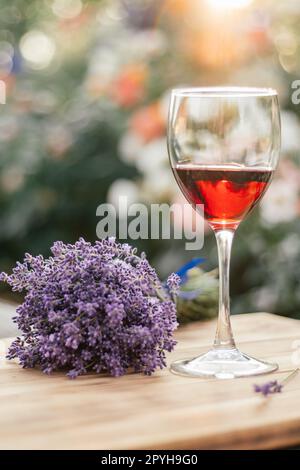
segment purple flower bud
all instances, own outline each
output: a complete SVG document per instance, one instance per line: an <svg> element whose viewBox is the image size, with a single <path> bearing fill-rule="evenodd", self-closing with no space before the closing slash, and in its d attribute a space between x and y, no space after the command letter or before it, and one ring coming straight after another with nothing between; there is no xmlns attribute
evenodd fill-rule
<svg viewBox="0 0 300 470"><path fill-rule="evenodd" d="M254 385L254 390L256 393L260 393L265 396L276 393L281 393L283 386L284 385L280 384L277 380L273 381L270 381L264 384L260 385Z"/></svg>

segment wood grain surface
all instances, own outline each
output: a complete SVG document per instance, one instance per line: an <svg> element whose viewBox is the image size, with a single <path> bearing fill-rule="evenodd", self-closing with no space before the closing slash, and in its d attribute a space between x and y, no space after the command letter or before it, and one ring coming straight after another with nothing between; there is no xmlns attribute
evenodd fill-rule
<svg viewBox="0 0 300 470"><path fill-rule="evenodd" d="M37 370L23 370L15 363L9 362L2 358L0 368L0 449L211 449L266 449L300 444L300 373L288 384L282 393L266 399L253 393L253 383L261 383L271 378L282 379L295 367L293 360L300 356L300 321L263 313L234 316L232 321L238 345L244 352L279 364L279 371L267 376L229 380L189 378L173 375L166 369L150 377L132 374L116 379L104 376L88 375L72 381L59 372L47 377ZM189 324L177 331L178 344L175 351L169 355L169 362L176 359L194 356L206 350L210 345L214 336L215 322ZM1 340L0 352L9 344L9 340Z"/></svg>

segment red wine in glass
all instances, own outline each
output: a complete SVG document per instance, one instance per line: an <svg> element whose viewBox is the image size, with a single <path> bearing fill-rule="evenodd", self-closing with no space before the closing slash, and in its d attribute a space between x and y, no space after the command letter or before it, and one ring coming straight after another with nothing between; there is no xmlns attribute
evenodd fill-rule
<svg viewBox="0 0 300 470"><path fill-rule="evenodd" d="M215 166L211 165L207 166L194 164L178 164L173 168L175 176L182 191L185 196L192 205L203 204L204 208L204 215L214 230L227 228L234 230L249 211L255 206L266 190L272 178L273 170L269 168L259 167L249 167L234 165Z"/></svg>

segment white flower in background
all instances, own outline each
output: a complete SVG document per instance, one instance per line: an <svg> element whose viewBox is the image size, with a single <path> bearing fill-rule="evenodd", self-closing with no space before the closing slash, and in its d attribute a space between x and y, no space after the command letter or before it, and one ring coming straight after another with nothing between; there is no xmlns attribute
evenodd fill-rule
<svg viewBox="0 0 300 470"><path fill-rule="evenodd" d="M282 111L281 114L281 147L283 153L296 152L300 152L300 123L298 118L293 112L287 111Z"/></svg>
<svg viewBox="0 0 300 470"><path fill-rule="evenodd" d="M126 179L116 179L111 185L108 191L107 198L107 202L113 205L116 209L117 213L120 217L127 217L127 209L121 204L119 208L120 197L126 198L127 207L131 204L136 203L139 199L139 190L137 185L133 181ZM121 211L124 210L124 213Z"/></svg>
<svg viewBox="0 0 300 470"><path fill-rule="evenodd" d="M0 117L0 142L7 142L13 140L17 135L19 131L19 125L18 121L15 116L14 116L7 113L6 114L2 114Z"/></svg>
<svg viewBox="0 0 300 470"><path fill-rule="evenodd" d="M96 20L98 24L99 30L98 28L99 33L105 37L111 34L118 28L122 30L124 29L124 19L125 19L122 2L118 1L119 2L105 2L105 6L99 10L96 14Z"/></svg>
<svg viewBox="0 0 300 470"><path fill-rule="evenodd" d="M277 299L276 293L273 288L269 287L264 287L254 290L251 296L256 307L258 309L261 311L269 311L273 309Z"/></svg>
<svg viewBox="0 0 300 470"><path fill-rule="evenodd" d="M128 39L129 39L126 45L127 49L129 48L132 55L137 59L154 56L161 55L166 51L168 43L165 34L161 30L155 29L150 29L144 30L138 32L134 31Z"/></svg>
<svg viewBox="0 0 300 470"><path fill-rule="evenodd" d="M145 175L141 185L141 199L146 202L151 203L155 201L156 202L168 201L174 197L172 196L178 192L178 188L173 175L170 167L166 166L161 168L155 172L151 172Z"/></svg>
<svg viewBox="0 0 300 470"><path fill-rule="evenodd" d="M261 206L261 215L264 221L270 224L274 224L291 221L297 217L299 212L298 185L292 181L288 181L281 179L273 181L262 201Z"/></svg>
<svg viewBox="0 0 300 470"><path fill-rule="evenodd" d="M279 74L277 66L273 60L259 59L241 68L231 75L231 79L230 81L232 85L248 87L251 82L251 86L262 87L270 86L276 90L282 99L287 98L290 91L286 84L286 80L283 74Z"/></svg>
<svg viewBox="0 0 300 470"><path fill-rule="evenodd" d="M279 245L279 251L285 261L287 258L292 259L299 255L300 249L300 242L299 235L295 233L293 233L284 238L283 240Z"/></svg>
<svg viewBox="0 0 300 470"><path fill-rule="evenodd" d="M300 188L300 170L299 165L287 157L286 159L281 159L279 162L277 173L279 179L282 179L286 181L292 182L292 183L297 185L298 188Z"/></svg>
<svg viewBox="0 0 300 470"><path fill-rule="evenodd" d="M83 6L81 0L54 0L52 6L53 13L59 17L63 19L72 19L76 17L81 13Z"/></svg>
<svg viewBox="0 0 300 470"><path fill-rule="evenodd" d="M88 76L94 77L95 76L101 78L102 85L107 84L110 80L114 78L119 69L120 65L120 61L117 55L113 54L110 47L101 47L96 49L90 61L88 71Z"/></svg>
<svg viewBox="0 0 300 470"><path fill-rule="evenodd" d="M71 132L65 127L55 125L48 127L47 132L47 136L46 141L48 150L49 150L52 157L58 159L62 157L67 151L73 143L73 138Z"/></svg>
<svg viewBox="0 0 300 470"><path fill-rule="evenodd" d="M121 138L119 142L119 151L121 160L127 163L134 164L139 157L144 146L142 139L136 134L132 132L126 132Z"/></svg>
<svg viewBox="0 0 300 470"><path fill-rule="evenodd" d="M160 108L161 113L166 122L168 121L169 106L171 95L171 89L169 89L162 95L159 102Z"/></svg>
<svg viewBox="0 0 300 470"><path fill-rule="evenodd" d="M7 193L12 193L19 190L23 186L25 179L24 170L21 166L17 165L12 165L3 169L0 178L0 185L3 191Z"/></svg>
<svg viewBox="0 0 300 470"><path fill-rule="evenodd" d="M295 15L299 14L300 10L300 4L298 0L290 0L287 2L274 2L273 7L275 12L281 15L286 14Z"/></svg>
<svg viewBox="0 0 300 470"><path fill-rule="evenodd" d="M166 139L165 138L161 138L152 141L144 145L140 153L139 157L136 161L136 166L141 173L146 174L151 173L155 173L158 181L160 177L158 172L161 167L168 165L168 159Z"/></svg>
<svg viewBox="0 0 300 470"><path fill-rule="evenodd" d="M102 58L104 58L103 51L110 51L110 58L107 54L107 60L110 65L112 64L112 55L116 61L117 59L119 64L140 61L144 61L163 54L166 52L168 44L167 38L162 31L156 29L140 30L142 31L133 30L120 23L116 18L115 22L112 18L107 18L107 22L102 13L101 18L101 30L102 34L99 35L99 41L102 42L103 36L107 40L107 34L109 35L109 42L106 47L101 46L94 56L94 60L102 54ZM99 63L99 68L105 67L105 60L103 63ZM105 35L105 29L108 32Z"/></svg>

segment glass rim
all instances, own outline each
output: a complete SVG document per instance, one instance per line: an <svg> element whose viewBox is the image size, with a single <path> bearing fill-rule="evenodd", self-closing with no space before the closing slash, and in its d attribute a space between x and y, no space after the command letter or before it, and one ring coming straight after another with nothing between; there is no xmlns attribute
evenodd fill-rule
<svg viewBox="0 0 300 470"><path fill-rule="evenodd" d="M181 87L172 89L172 96L185 97L233 97L231 98L240 97L277 97L278 95L277 91L272 88L248 87L222 86L224 87Z"/></svg>

